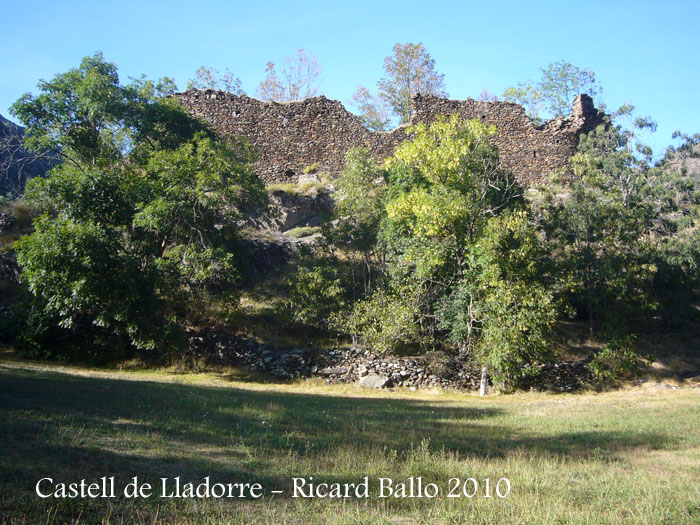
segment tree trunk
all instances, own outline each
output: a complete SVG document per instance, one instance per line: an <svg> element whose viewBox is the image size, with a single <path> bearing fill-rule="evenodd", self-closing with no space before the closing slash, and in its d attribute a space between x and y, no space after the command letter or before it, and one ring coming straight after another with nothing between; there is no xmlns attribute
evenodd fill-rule
<svg viewBox="0 0 700 525"><path fill-rule="evenodd" d="M487 384L488 374L487 367L483 365L481 373L480 392L480 396L483 397L485 396Z"/></svg>
<svg viewBox="0 0 700 525"><path fill-rule="evenodd" d="M590 284L587 290L587 307L589 315L589 332L592 337L595 331L595 322L593 308L593 299L592 292Z"/></svg>

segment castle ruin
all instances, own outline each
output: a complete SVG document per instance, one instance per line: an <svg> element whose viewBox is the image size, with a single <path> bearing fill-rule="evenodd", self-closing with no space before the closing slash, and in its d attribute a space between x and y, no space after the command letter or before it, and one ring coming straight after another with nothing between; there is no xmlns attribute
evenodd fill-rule
<svg viewBox="0 0 700 525"><path fill-rule="evenodd" d="M260 155L254 166L255 171L266 183L281 182L296 182L306 166L315 165L331 173L340 173L344 167L346 152L353 147L365 147L379 160L390 156L398 144L407 138L404 126L389 132L374 132L365 128L358 117L348 112L340 102L321 96L288 103L264 102L246 96L211 90L190 90L176 95L186 109L209 124L218 133L247 138ZM554 170L565 167L576 149L580 135L593 129L603 121L603 113L596 110L589 95L576 96L571 116L554 119L541 126L535 126L527 116L523 107L509 102L488 102L473 100L451 100L418 94L413 98L411 123L430 123L439 115L458 114L469 119L478 119L490 125L495 125L497 130L490 140L498 149L504 168L510 170L525 184L535 182Z"/></svg>

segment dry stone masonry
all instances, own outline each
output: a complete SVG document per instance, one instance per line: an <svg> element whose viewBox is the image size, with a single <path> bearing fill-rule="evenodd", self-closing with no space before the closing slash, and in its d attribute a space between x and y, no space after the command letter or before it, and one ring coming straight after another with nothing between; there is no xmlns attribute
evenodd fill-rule
<svg viewBox="0 0 700 525"><path fill-rule="evenodd" d="M195 361L204 360L211 364L241 366L253 371L260 372L282 379L313 377L323 378L328 383L356 383L362 387L373 388L405 387L410 389L423 388L437 388L471 391L479 389L480 367L461 361L455 357L432 352L412 357L378 355L360 347L329 349L308 347L304 348L273 349L255 341L219 331L190 334L190 354ZM594 379L587 359L540 365L538 372L522 384L524 388L572 392L592 383Z"/></svg>
<svg viewBox="0 0 700 525"><path fill-rule="evenodd" d="M511 171L524 183L533 182L553 171L566 166L570 157L574 154L581 134L587 133L603 122L604 114L595 109L592 98L585 94L575 97L571 116L555 118L541 126L534 126L526 114L524 108L516 104L505 102L487 102L470 99L464 100L450 100L434 97L416 96L413 101L414 114L412 121L428 123L434 120L437 115L458 114L467 119L478 119L497 128L496 134L492 138L492 143L498 147L500 157L505 168Z"/></svg>
<svg viewBox="0 0 700 525"><path fill-rule="evenodd" d="M191 113L209 123L218 133L247 138L260 155L255 165L256 173L266 182L297 182L305 167L316 164L320 169L336 174L344 169L346 152L353 147L367 147L378 160L390 156L398 144L407 138L404 126L389 132L375 132L367 130L358 118L347 111L340 102L321 96L288 103L264 102L246 96L211 90L190 90L175 95ZM580 135L593 129L602 122L603 113L596 110L590 97L582 94L575 99L572 113L569 117L553 119L542 126L534 126L521 106L505 102L487 102L472 100L451 100L418 94L413 100L413 115L410 123L431 123L437 115L458 114L470 119L478 119L498 128L491 141L498 147L505 168L516 174L522 182L531 182L539 179L551 171L565 166L575 151Z"/></svg>

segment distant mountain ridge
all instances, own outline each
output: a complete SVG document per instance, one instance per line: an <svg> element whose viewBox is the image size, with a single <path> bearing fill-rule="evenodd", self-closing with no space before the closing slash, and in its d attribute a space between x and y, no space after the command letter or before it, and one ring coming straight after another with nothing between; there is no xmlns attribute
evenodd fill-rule
<svg viewBox="0 0 700 525"><path fill-rule="evenodd" d="M33 154L22 147L25 132L24 128L8 120L0 114L0 194L12 193L16 194L22 192L27 180L37 176L42 176L55 165L56 161L44 158L38 158Z"/></svg>

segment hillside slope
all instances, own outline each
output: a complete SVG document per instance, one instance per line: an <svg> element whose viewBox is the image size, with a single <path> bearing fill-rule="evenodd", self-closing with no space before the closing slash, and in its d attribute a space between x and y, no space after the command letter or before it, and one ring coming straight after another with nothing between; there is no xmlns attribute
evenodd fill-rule
<svg viewBox="0 0 700 525"><path fill-rule="evenodd" d="M0 114L0 194L11 193L21 193L27 180L34 177L43 175L56 163L47 159L37 157L23 148L24 128L6 119Z"/></svg>

